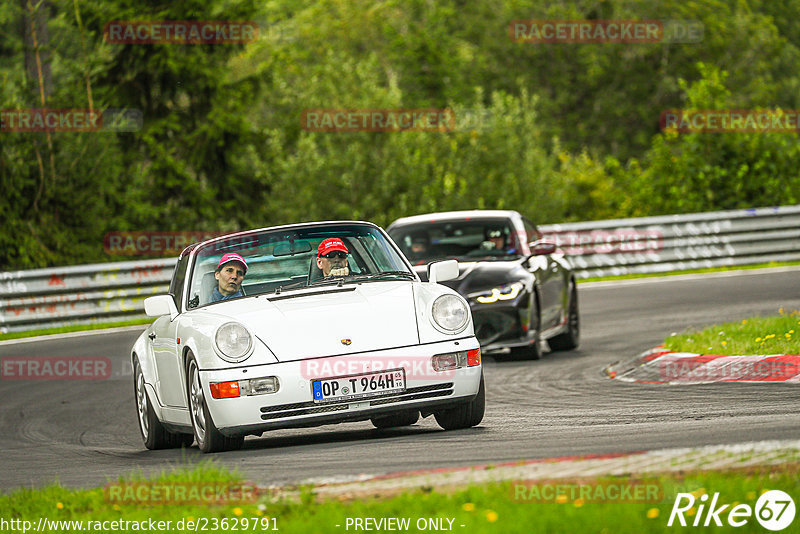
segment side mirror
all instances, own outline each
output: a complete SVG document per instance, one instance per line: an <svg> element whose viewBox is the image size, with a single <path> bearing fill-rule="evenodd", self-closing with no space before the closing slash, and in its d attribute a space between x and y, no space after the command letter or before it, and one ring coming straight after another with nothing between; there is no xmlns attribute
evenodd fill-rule
<svg viewBox="0 0 800 534"><path fill-rule="evenodd" d="M530 243L529 244L531 255L534 256L552 254L556 252L556 248L557 248L555 243L543 240Z"/></svg>
<svg viewBox="0 0 800 534"><path fill-rule="evenodd" d="M172 296L170 295L157 295L155 296L149 297L144 300L144 307L146 315L153 317L159 317L165 315L169 315L171 320L173 319L179 314Z"/></svg>
<svg viewBox="0 0 800 534"><path fill-rule="evenodd" d="M444 261L434 262L428 265L428 280L431 284L458 278L459 273L459 269L457 260L448 260Z"/></svg>

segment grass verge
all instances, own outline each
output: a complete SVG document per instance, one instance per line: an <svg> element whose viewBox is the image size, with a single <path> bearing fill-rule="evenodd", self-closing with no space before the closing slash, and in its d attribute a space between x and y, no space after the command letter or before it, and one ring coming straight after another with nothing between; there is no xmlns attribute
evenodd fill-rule
<svg viewBox="0 0 800 534"><path fill-rule="evenodd" d="M109 498L111 488L118 484L143 484L147 482L142 476L127 477L104 488L73 490L54 485L40 489L21 489L0 497L0 518L6 521L14 519L30 522L28 529L36 530L40 518L46 518L48 526L38 531L74 532L82 530L142 530L127 524L112 525L110 521L164 521L161 531L194 530L187 522L192 521L199 531L278 531L288 533L355 531L353 519L397 518L409 521L408 531L432 530L431 525L438 525L445 530L468 533L595 532L616 534L673 531L677 526L666 527L678 492L692 493L700 504L701 495L719 493L718 504L747 504L753 509L761 493L774 489L782 490L797 500L800 496L800 466L793 463L775 465L727 471L701 471L649 476L645 479L603 477L550 483L610 488L613 484L620 488L644 483L658 485L661 489L657 497L643 502L621 502L620 498L588 499L552 496L546 501L534 499L530 488L515 482L468 486L449 491L426 488L391 497L377 495L353 501L330 500L319 502L310 487L303 488L298 500L260 494L255 501L223 504L154 504L150 502L120 503ZM195 467L182 467L149 479L150 490L183 484L206 485L240 482L242 477L210 462L203 462ZM730 506L719 516L725 527L712 531L765 532L753 515L743 527L733 529L726 524ZM700 509L691 508L685 515L689 526ZM544 482L536 482L544 498ZM52 521L70 521L74 523L56 523Z"/></svg>
<svg viewBox="0 0 800 534"><path fill-rule="evenodd" d="M753 317L736 322L730 322L711 326L699 331L691 331L668 337L663 344L671 351L704 354L743 355L774 354L798 354L798 345L800 338L800 311L796 310L786 312L781 308L777 317Z"/></svg>
<svg viewBox="0 0 800 534"><path fill-rule="evenodd" d="M56 334L83 331L87 331L110 328L151 324L154 318L143 318L124 321L73 325L43 329L32 330L28 331L0 334L0 341L7 340Z"/></svg>

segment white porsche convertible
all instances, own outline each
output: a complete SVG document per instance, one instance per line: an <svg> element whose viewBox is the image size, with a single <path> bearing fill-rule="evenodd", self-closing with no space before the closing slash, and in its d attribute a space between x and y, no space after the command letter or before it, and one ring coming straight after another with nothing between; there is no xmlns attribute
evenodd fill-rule
<svg viewBox="0 0 800 534"><path fill-rule="evenodd" d="M475 337L468 303L455 291L436 282L458 277L458 264L453 260L429 264L429 281L422 283L398 248L381 228L367 222L326 222L282 226L227 235L187 247L179 257L168 294L146 298L144 311L157 319L140 336L131 350L138 421L145 446L150 449L189 446L194 440L204 453L241 448L246 435L260 436L265 430L369 420L378 428L406 426L432 414L443 429L467 428L481 423L484 412L484 385L479 344Z"/></svg>

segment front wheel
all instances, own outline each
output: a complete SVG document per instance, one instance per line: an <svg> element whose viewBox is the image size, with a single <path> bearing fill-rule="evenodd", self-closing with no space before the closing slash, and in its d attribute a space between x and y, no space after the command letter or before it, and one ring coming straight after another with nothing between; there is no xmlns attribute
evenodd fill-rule
<svg viewBox="0 0 800 534"><path fill-rule="evenodd" d="M580 337L580 325L577 290L573 282L570 294L567 321L567 331L552 338L548 342L551 349L560 351L565 350L570 350L575 348L579 345Z"/></svg>
<svg viewBox="0 0 800 534"><path fill-rule="evenodd" d="M532 305L530 313L530 322L528 331L533 333L533 342L521 347L517 347L511 348L511 358L517 360L539 360L542 356L539 340L540 340L539 331L541 322L539 313L538 296L534 293L532 301Z"/></svg>
<svg viewBox="0 0 800 534"><path fill-rule="evenodd" d="M189 434L168 432L156 415L153 409L145 387L145 380L138 359L134 359L134 390L140 433L146 448L152 450L185 447L190 447L193 441L193 436Z"/></svg>
<svg viewBox="0 0 800 534"><path fill-rule="evenodd" d="M461 406L433 413L438 424L446 430L462 429L472 427L477 425L482 421L485 410L485 388L483 375L481 375L479 390L475 398Z"/></svg>
<svg viewBox="0 0 800 534"><path fill-rule="evenodd" d="M193 355L189 354L187 361L187 382L188 402L195 439L201 451L209 453L241 449L244 440L244 436L230 437L224 436L215 425L208 409L199 375L199 369Z"/></svg>

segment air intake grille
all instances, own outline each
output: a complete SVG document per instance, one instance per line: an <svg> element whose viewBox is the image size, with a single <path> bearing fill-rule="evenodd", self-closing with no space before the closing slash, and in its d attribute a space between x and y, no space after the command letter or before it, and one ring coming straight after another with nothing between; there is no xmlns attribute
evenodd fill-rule
<svg viewBox="0 0 800 534"><path fill-rule="evenodd" d="M278 419L303 415L320 414L347 410L351 403L364 401L348 401L327 405L321 405L311 401L307 402L261 407L261 420ZM407 389L405 392L370 401L370 406L375 406L409 400L446 396L452 394L453 383L444 383Z"/></svg>

